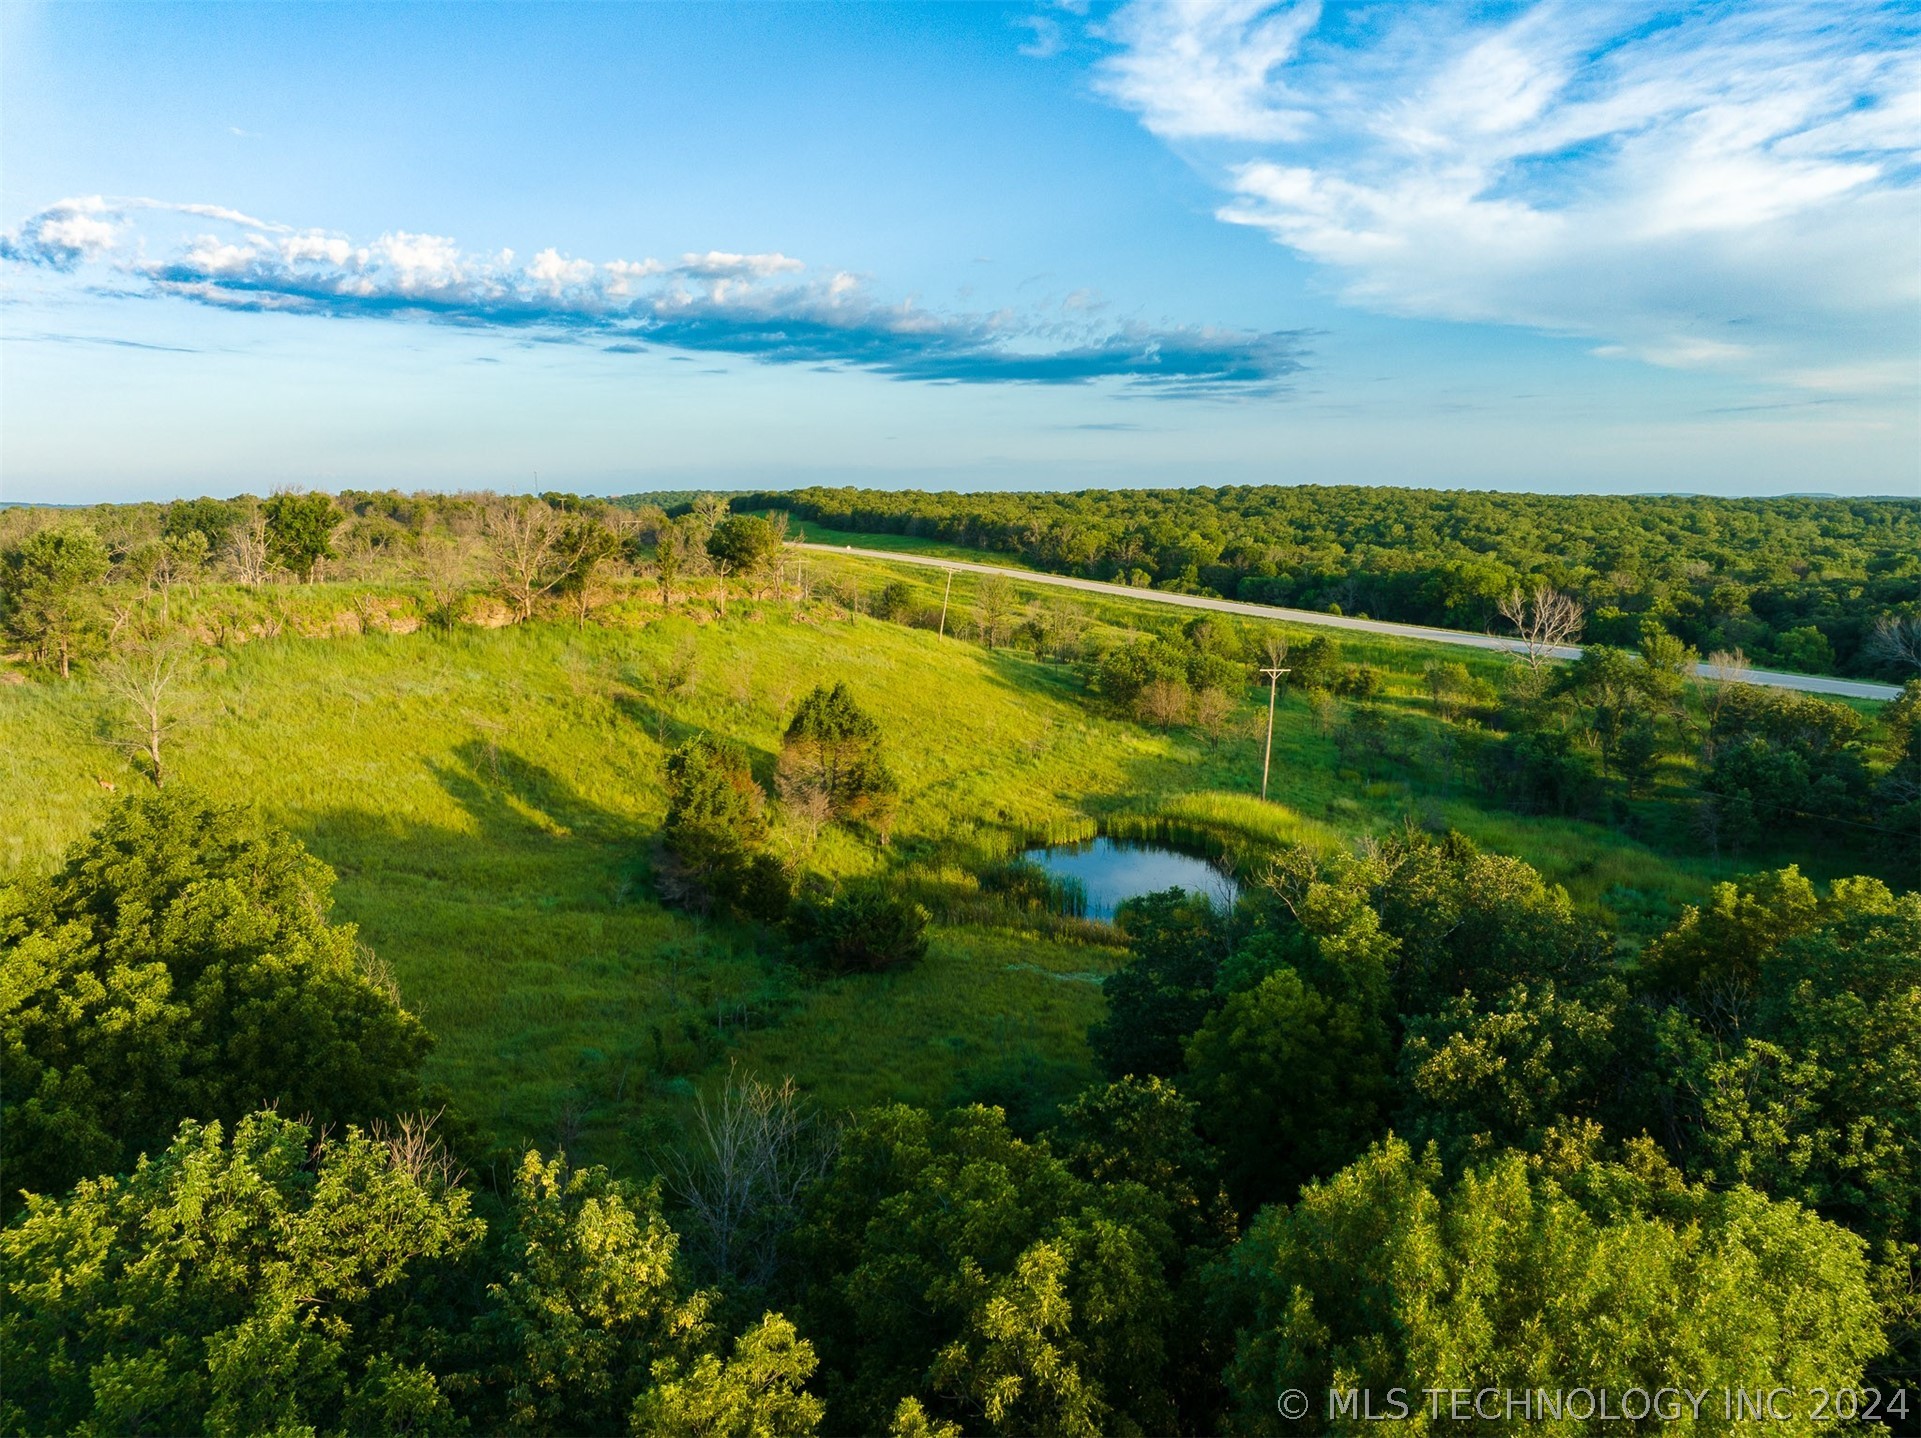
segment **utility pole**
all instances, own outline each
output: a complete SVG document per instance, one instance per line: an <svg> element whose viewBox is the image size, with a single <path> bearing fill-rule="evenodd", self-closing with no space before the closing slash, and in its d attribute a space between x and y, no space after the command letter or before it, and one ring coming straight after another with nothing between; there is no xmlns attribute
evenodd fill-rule
<svg viewBox="0 0 1921 1438"><path fill-rule="evenodd" d="M1270 699L1263 767L1262 800L1266 800L1268 795L1269 776L1274 716L1278 678L1292 670L1288 667L1264 667L1259 672L1270 680Z"/></svg>
<svg viewBox="0 0 1921 1438"><path fill-rule="evenodd" d="M946 586L944 590L938 637L944 638L945 619L948 609L948 600L951 593L951 586L954 571L950 568L947 572Z"/></svg>

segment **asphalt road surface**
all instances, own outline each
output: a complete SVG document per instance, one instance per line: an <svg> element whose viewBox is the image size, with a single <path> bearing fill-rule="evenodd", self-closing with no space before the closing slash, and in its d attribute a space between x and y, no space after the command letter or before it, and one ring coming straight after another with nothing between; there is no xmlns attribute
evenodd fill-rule
<svg viewBox="0 0 1921 1438"><path fill-rule="evenodd" d="M899 552L792 541L788 547L977 574L999 575L1025 584L1050 586L1145 602L1501 652L1523 652L1524 646L1517 640L1484 634L1366 619L1132 587L1074 577ZM1725 676L1706 663L1695 666L1697 673L1706 678L1726 677L1747 683L1788 690L1872 700L1893 700L1901 692L1897 687L1880 683L1752 669ZM1577 646L1560 646L1549 651L1556 659L1577 660L1583 651Z"/></svg>

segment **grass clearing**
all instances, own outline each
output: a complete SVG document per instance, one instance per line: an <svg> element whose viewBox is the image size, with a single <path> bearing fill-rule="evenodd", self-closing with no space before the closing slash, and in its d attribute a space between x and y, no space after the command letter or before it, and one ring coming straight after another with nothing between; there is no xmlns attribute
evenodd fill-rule
<svg viewBox="0 0 1921 1438"><path fill-rule="evenodd" d="M1603 826L1480 810L1467 792L1424 796L1402 781L1355 781L1298 695L1278 708L1271 804L1258 799L1266 691L1248 689L1216 745L1187 730L1149 731L1090 702L1077 669L880 621L736 600L726 620L660 613L635 599L615 612L645 619L640 627L534 625L494 630L260 640L204 653L171 763L177 779L219 799L253 802L338 870L337 916L355 923L439 1039L428 1072L481 1127L505 1142L566 1143L582 1157L628 1169L677 1132L693 1093L736 1061L795 1077L829 1107L1064 1094L1091 1077L1084 1032L1102 1011L1097 981L1121 957L1101 925L997 920L973 881L978 862L1038 836L1171 832L1230 850L1297 841L1333 846L1396 827L1424 807L1489 848L1528 858L1590 911L1644 929L1718 879L1777 857L1722 861L1662 851ZM891 848L831 829L802 861L829 876L908 870L980 921L937 926L928 962L904 974L807 982L788 968L769 937L663 910L651 897L648 855L664 811L659 765L666 749L700 729L741 742L767 781L788 714L812 684L844 679L884 727L904 797ZM0 687L0 874L38 872L90 827L112 795L143 783L100 738L108 700L87 680ZM1421 646L1344 642L1345 655L1389 670L1387 702L1430 724L1418 692ZM1106 625L1166 622L1165 611L1108 603L1086 606ZM1822 876L1822 856L1794 855Z"/></svg>

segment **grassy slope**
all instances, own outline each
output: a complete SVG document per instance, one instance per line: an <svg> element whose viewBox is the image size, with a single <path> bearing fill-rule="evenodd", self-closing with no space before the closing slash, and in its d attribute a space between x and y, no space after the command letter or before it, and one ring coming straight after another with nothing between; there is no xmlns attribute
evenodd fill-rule
<svg viewBox="0 0 1921 1438"><path fill-rule="evenodd" d="M791 704L815 682L845 678L886 727L906 798L891 852L851 834L827 834L810 861L831 874L916 862L950 886L970 882L954 856L1105 815L1155 813L1247 837L1334 840L1399 823L1409 800L1397 785L1349 783L1298 699L1282 707L1275 731L1275 805L1257 800L1262 704L1251 690L1218 748L1185 733L1155 734L1092 709L1070 670L877 621L799 621L782 606L736 605L724 624L670 618L636 630L534 626L439 639L426 635L267 640L216 653L193 687L193 720L177 745L177 777L219 798L254 801L340 871L337 907L388 965L441 1041L430 1066L465 1111L503 1139L548 1142L560 1131L579 1153L619 1164L671 1133L691 1091L737 1055L766 1072L791 1072L835 1108L897 1097L926 1102L1033 1081L1066 1086L1087 1075L1084 1031L1101 1009L1094 978L1117 959L1113 949L1056 932L946 926L922 968L884 978L801 985L750 936L660 910L647 895L646 855L662 814L661 749L698 728L735 736L767 775ZM0 873L40 869L89 826L108 797L98 782L141 783L95 736L104 702L86 683L0 687ZM1591 908L1620 886L1681 900L1733 866L1667 859L1598 826L1485 813L1459 797L1438 802L1445 817L1489 846L1527 856ZM1423 652L1411 646L1352 646L1348 655L1402 666L1394 683L1409 694ZM693 657L692 681L664 699L658 677L677 655Z"/></svg>
<svg viewBox="0 0 1921 1438"><path fill-rule="evenodd" d="M846 676L894 734L933 740L895 746L908 801L894 839L898 850L972 830L972 818L1039 828L1072 815L1083 787L1116 795L1176 782L1181 743L1084 716L1063 675L891 625L801 625L776 615L704 627L673 620L634 632L533 627L438 640L423 636L257 642L222 656L196 687L196 721L178 746L177 778L221 798L253 800L340 871L337 909L387 963L441 1041L431 1066L470 1114L506 1138L549 1139L565 1108L580 1109L590 1150L618 1131L642 1139L741 1034L762 1066L794 1069L833 1105L945 1097L957 1075L1040 1050L1075 1062L1100 1000L1083 972L1109 966L1113 953L1035 935L942 930L927 966L896 978L799 988L744 935L715 933L646 899L645 855L662 813L658 747L697 727L732 733L769 769L786 711L814 681ZM92 822L108 797L97 782L140 783L92 736L103 702L85 683L0 688L0 798L12 815L0 854L6 870L39 869ZM698 654L691 692L657 705L649 696L655 667L690 641ZM849 873L880 863L879 852L849 835L830 835L815 856L820 868Z"/></svg>

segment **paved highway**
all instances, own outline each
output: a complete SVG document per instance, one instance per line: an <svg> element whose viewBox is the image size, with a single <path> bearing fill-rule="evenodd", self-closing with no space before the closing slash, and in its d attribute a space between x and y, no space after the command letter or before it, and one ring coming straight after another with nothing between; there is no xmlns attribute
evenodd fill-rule
<svg viewBox="0 0 1921 1438"><path fill-rule="evenodd" d="M979 574L1000 575L1022 583L1072 589L1118 598L1408 639L1505 652L1521 652L1524 647L1519 641L1492 635L1365 619L1133 587L1036 571L946 559L917 554L794 541L790 548ZM1740 682L1804 692L1886 701L1899 696L1898 687L1879 683L1751 669L1738 676ZM1549 651L1555 658L1570 660L1580 657L1581 648L1565 645ZM1717 677L1706 663L1696 667L1702 677Z"/></svg>

